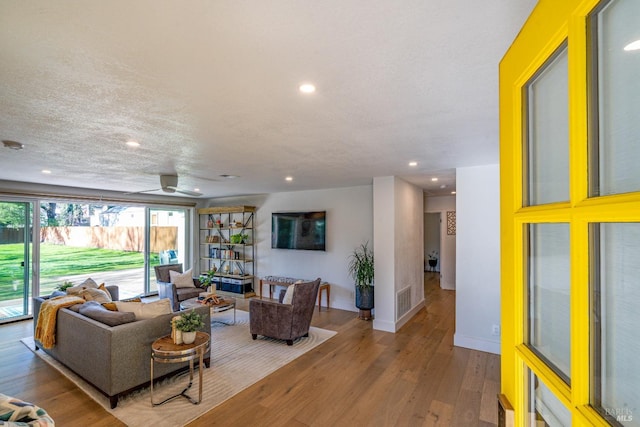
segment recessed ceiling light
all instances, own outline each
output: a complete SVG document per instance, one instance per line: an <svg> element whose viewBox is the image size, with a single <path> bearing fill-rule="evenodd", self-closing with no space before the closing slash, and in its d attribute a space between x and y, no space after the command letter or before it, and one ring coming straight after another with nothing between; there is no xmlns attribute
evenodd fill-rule
<svg viewBox="0 0 640 427"><path fill-rule="evenodd" d="M15 141L7 140L2 140L4 147L11 149L18 150L20 150L24 148L24 145L21 143Z"/></svg>
<svg viewBox="0 0 640 427"><path fill-rule="evenodd" d="M292 181L293 179L293 177L289 176L288 176L284 179L287 181Z"/></svg>
<svg viewBox="0 0 640 427"><path fill-rule="evenodd" d="M140 145L140 143L136 141L130 140L131 141L127 141L126 144L127 145L130 147L139 147Z"/></svg>
<svg viewBox="0 0 640 427"><path fill-rule="evenodd" d="M441 187L439 188L443 189L447 187L445 184L443 184L439 186Z"/></svg>
<svg viewBox="0 0 640 427"><path fill-rule="evenodd" d="M194 188L194 190L192 191L200 192L200 189L198 188Z"/></svg>
<svg viewBox="0 0 640 427"><path fill-rule="evenodd" d="M41 172L44 174L50 174L52 173L51 170L43 169Z"/></svg>
<svg viewBox="0 0 640 427"><path fill-rule="evenodd" d="M624 50L627 51L640 50L640 40L637 40L630 43L624 47Z"/></svg>
<svg viewBox="0 0 640 427"><path fill-rule="evenodd" d="M410 163L409 161L409 166L412 167L413 167L417 166L417 162L415 161L411 161Z"/></svg>
<svg viewBox="0 0 640 427"><path fill-rule="evenodd" d="M431 179L432 182L437 182L438 180L438 178L436 177L434 177L432 178Z"/></svg>
<svg viewBox="0 0 640 427"><path fill-rule="evenodd" d="M451 194L456 194L456 191L451 191Z"/></svg>
<svg viewBox="0 0 640 427"><path fill-rule="evenodd" d="M316 87L312 84L308 83L304 83L306 84L301 84L299 87L300 92L308 94L313 93L316 91Z"/></svg>

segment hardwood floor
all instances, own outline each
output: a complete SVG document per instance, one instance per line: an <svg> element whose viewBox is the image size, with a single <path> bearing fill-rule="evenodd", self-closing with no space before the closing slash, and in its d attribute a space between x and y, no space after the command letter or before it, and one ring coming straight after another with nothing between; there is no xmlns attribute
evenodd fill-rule
<svg viewBox="0 0 640 427"><path fill-rule="evenodd" d="M333 309L314 313L312 325L338 331L337 336L270 375L193 422L189 426L234 425L271 426L492 426L497 425L496 396L499 390L499 356L453 346L455 311L455 292L440 289L436 274L425 273L426 310L422 310L396 334L374 331L371 322L359 320L355 313ZM19 338L32 335L32 321L0 326L0 392L34 402L46 409L60 426L122 426L120 422L20 343ZM243 300L238 307L249 304Z"/></svg>

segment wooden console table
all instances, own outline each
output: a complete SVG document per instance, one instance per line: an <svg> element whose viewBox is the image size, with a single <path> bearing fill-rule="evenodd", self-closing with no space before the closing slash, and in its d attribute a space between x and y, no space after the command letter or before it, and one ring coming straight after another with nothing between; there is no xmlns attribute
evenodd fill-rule
<svg viewBox="0 0 640 427"><path fill-rule="evenodd" d="M262 299L263 293L263 285L269 285L269 298L273 300L273 290L275 286L287 287L290 285L295 283L298 279L283 277L268 276L264 278L260 279L260 286L259 293L260 299ZM318 291L318 304L319 312L321 309L321 300L322 292L325 291L326 295L326 303L327 309L329 309L330 293L330 283L324 282L320 284Z"/></svg>
<svg viewBox="0 0 640 427"><path fill-rule="evenodd" d="M261 300L263 296L263 285L269 285L269 298L273 300L273 291L275 286L287 287L292 284L294 284L297 279L287 278L274 278L266 277L260 279L260 284L259 295Z"/></svg>
<svg viewBox="0 0 640 427"><path fill-rule="evenodd" d="M318 291L318 306L319 312L321 309L321 301L322 291L326 291L326 304L327 310L329 309L330 299L330 284L326 282L320 284Z"/></svg>

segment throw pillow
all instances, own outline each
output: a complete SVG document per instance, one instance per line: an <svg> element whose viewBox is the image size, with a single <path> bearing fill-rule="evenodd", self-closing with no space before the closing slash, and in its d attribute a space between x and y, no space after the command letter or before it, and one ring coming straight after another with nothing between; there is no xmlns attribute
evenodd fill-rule
<svg viewBox="0 0 640 427"><path fill-rule="evenodd" d="M104 302L106 303L102 303L102 306L108 310L111 311L118 311L117 307L115 302Z"/></svg>
<svg viewBox="0 0 640 427"><path fill-rule="evenodd" d="M195 287L195 285L192 276L192 269L190 269L185 272L181 273L171 270L170 271L170 282L176 285L176 288L180 288Z"/></svg>
<svg viewBox="0 0 640 427"><path fill-rule="evenodd" d="M102 290L103 291L108 294L111 299L111 294L107 288L106 287L104 283L103 283L99 285L98 289Z"/></svg>
<svg viewBox="0 0 640 427"><path fill-rule="evenodd" d="M135 314L130 312L116 312L108 310L101 305L90 302L87 302L81 306L79 313L85 316L109 326L116 326L118 325L132 322L136 320Z"/></svg>
<svg viewBox="0 0 640 427"><path fill-rule="evenodd" d="M91 288L95 289L99 288L97 284L93 279L89 278L80 284L72 287L67 288L66 291L68 295L79 295L83 290Z"/></svg>
<svg viewBox="0 0 640 427"><path fill-rule="evenodd" d="M102 303L102 306L107 309L111 311L118 311L117 306L115 302L104 302L106 303ZM131 298L129 299L122 300L125 302L141 302L141 298Z"/></svg>
<svg viewBox="0 0 640 427"><path fill-rule="evenodd" d="M70 287L66 289L66 293L69 295L79 295L85 288L80 285L75 285L77 286Z"/></svg>
<svg viewBox="0 0 640 427"><path fill-rule="evenodd" d="M80 286L82 286L86 288L97 288L99 287L97 283L91 278L87 278L85 281L80 284Z"/></svg>
<svg viewBox="0 0 640 427"><path fill-rule="evenodd" d="M66 308L74 312L79 313L80 308L85 304L83 303L81 304L77 304L67 307Z"/></svg>
<svg viewBox="0 0 640 427"><path fill-rule="evenodd" d="M141 320L154 318L166 314L172 313L172 307L169 299L160 299L160 300L148 303L140 302L118 301L115 302L119 312L132 312L135 314L136 320Z"/></svg>
<svg viewBox="0 0 640 427"><path fill-rule="evenodd" d="M81 291L79 295L87 301L97 301L98 303L102 303L111 302L112 300L109 292L105 290L89 288Z"/></svg>
<svg viewBox="0 0 640 427"><path fill-rule="evenodd" d="M295 289L295 285L289 285L285 293L282 303L285 304L289 304L289 306L292 302L293 297Z"/></svg>

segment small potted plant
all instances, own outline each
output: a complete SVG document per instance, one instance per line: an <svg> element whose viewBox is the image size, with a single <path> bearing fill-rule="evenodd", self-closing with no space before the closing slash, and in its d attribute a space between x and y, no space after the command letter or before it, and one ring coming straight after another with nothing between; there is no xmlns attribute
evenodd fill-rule
<svg viewBox="0 0 640 427"><path fill-rule="evenodd" d="M350 261L348 267L349 273L355 282L356 290L355 294L356 300L356 306L360 311L360 318L366 320L371 320L371 310L374 306L374 262L373 251L368 248L368 241L354 250L350 257Z"/></svg>
<svg viewBox="0 0 640 427"><path fill-rule="evenodd" d="M64 282L56 287L57 290L65 292L69 287L73 287L73 283L69 281L64 281Z"/></svg>
<svg viewBox="0 0 640 427"><path fill-rule="evenodd" d="M434 250L428 255L428 263L430 267L430 271L435 271L435 267L437 266L438 260L438 252Z"/></svg>
<svg viewBox="0 0 640 427"><path fill-rule="evenodd" d="M232 235L230 237L230 243L235 244L244 244L247 240L249 236L247 234L239 233L238 234Z"/></svg>
<svg viewBox="0 0 640 427"><path fill-rule="evenodd" d="M204 323L201 315L193 310L182 312L181 317L176 320L175 325L176 329L182 332L182 339L185 344L192 344L195 340L197 330L203 327Z"/></svg>
<svg viewBox="0 0 640 427"><path fill-rule="evenodd" d="M201 287L206 288L210 293L214 286L214 277L217 270L217 269L214 265L213 268L200 276L199 279L201 286ZM211 289L208 288L211 287Z"/></svg>

